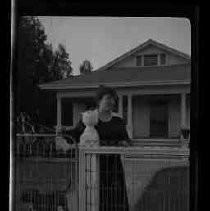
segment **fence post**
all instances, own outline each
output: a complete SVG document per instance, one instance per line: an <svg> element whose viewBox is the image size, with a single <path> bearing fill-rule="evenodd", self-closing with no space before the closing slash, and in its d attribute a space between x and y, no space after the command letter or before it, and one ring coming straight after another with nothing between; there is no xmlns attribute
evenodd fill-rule
<svg viewBox="0 0 210 211"><path fill-rule="evenodd" d="M85 153L83 149L79 148L79 211L85 211L85 194L86 196L85 183L86 180L85 175L86 175L85 168Z"/></svg>
<svg viewBox="0 0 210 211"><path fill-rule="evenodd" d="M91 203L92 207L91 211L99 211L99 194L100 196L99 189L99 156L96 155L98 154L93 154L91 160L91 176L90 174L91 178L91 189L92 187L91 196Z"/></svg>
<svg viewBox="0 0 210 211"><path fill-rule="evenodd" d="M86 211L84 210L93 211L99 211L99 194L100 196L99 189L99 157L97 153L89 153L84 149L86 148L80 148L79 159L79 200L80 198L79 207L79 211Z"/></svg>

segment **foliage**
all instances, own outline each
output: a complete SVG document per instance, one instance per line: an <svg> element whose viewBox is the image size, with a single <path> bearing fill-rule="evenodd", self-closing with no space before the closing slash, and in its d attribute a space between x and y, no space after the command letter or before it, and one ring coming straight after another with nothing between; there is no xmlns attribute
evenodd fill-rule
<svg viewBox="0 0 210 211"><path fill-rule="evenodd" d="M25 112L32 113L38 109L39 111L42 123L46 123L47 119L52 122L52 116L56 116L54 112L56 104L55 96L51 93L46 93L42 91L38 88L38 84L49 82L55 80L59 80L71 76L72 70L71 63L69 59L69 56L65 49L63 45L59 44L57 49L53 51L52 45L47 42L47 37L45 33L44 28L38 18L29 16L24 16L19 19L17 28L16 63L14 73L16 85L16 113Z"/></svg>
<svg viewBox="0 0 210 211"><path fill-rule="evenodd" d="M61 44L59 44L58 47L59 48L55 51L53 60L51 68L52 78L53 80L54 78L59 80L60 79L67 78L71 76L72 70L71 63L69 59L69 55L66 51L64 46Z"/></svg>
<svg viewBox="0 0 210 211"><path fill-rule="evenodd" d="M88 60L84 60L82 64L81 64L79 68L80 70L80 74L85 74L90 73L93 69L93 67L90 61Z"/></svg>

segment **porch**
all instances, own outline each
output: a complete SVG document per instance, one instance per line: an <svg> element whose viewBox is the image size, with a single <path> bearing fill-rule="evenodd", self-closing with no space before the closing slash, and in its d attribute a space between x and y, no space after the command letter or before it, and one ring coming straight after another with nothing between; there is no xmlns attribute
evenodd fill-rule
<svg viewBox="0 0 210 211"><path fill-rule="evenodd" d="M138 144L138 141L147 140L149 142L162 140L164 139L168 141L176 141L180 139L182 129L186 129L190 130L190 96L188 88L184 89L183 86L181 90L173 88L166 90L162 88L162 90L159 86L157 90L152 89L146 90L148 89L116 89L119 97L119 102L114 114L121 117L126 121L126 125L129 136L133 140ZM61 92L57 93L57 131L61 128L71 129L75 126L81 117L81 113L90 108L95 106L94 103L94 90L83 92L77 91L77 93L73 92Z"/></svg>

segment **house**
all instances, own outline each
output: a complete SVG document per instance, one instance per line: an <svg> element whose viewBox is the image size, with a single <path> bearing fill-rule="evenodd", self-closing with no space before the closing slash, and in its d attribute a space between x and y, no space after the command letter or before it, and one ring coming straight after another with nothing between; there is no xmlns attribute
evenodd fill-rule
<svg viewBox="0 0 210 211"><path fill-rule="evenodd" d="M63 127L70 128L75 126L79 119L82 111L83 111L92 105L95 91L99 85L106 85L115 88L119 97L119 102L117 111L118 115L125 119L130 137L138 142L142 140L146 141L171 140L178 140L180 137L180 130L181 126L190 127L190 94L191 72L191 60L190 56L177 50L150 39L130 51L129 51L100 68L85 75L80 75L65 79L43 84L40 84L40 88L44 90L52 91L57 93L57 128Z"/></svg>

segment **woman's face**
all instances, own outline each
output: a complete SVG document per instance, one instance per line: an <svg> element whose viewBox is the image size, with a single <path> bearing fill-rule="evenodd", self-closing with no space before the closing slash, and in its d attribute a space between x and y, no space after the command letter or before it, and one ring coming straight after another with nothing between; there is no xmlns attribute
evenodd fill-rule
<svg viewBox="0 0 210 211"><path fill-rule="evenodd" d="M115 105L115 101L113 97L109 94L106 95L105 94L99 102L99 110L102 111L112 111L114 109Z"/></svg>

